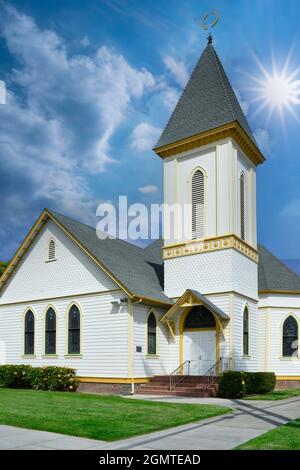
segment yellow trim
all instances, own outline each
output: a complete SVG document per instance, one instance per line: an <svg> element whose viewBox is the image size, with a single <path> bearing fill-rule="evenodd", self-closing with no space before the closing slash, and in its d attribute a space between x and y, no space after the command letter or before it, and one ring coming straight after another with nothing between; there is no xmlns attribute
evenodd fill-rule
<svg viewBox="0 0 300 470"><path fill-rule="evenodd" d="M285 381L300 380L300 376L276 376L276 380L279 381Z"/></svg>
<svg viewBox="0 0 300 470"><path fill-rule="evenodd" d="M22 359L35 359L37 357L36 354L31 354L33 355L28 354L24 354L20 357L22 357Z"/></svg>
<svg viewBox="0 0 300 470"><path fill-rule="evenodd" d="M110 378L106 378L100 377L102 378L96 377L79 377L79 381L82 383L105 383L114 384L112 383L121 384L132 384L130 383L139 384L146 383L150 381L152 377L140 378L114 378L108 377Z"/></svg>
<svg viewBox="0 0 300 470"><path fill-rule="evenodd" d="M42 345L43 357L53 356L57 356L58 342L59 335L58 334L58 323L59 325L58 318L59 318L57 309L56 308L53 304L48 304L46 308L44 310L42 318L43 318L42 340ZM49 309L50 307L54 310L56 317L56 337L55 346L56 344L55 353L53 354L47 354L46 351L46 315Z"/></svg>
<svg viewBox="0 0 300 470"><path fill-rule="evenodd" d="M28 249L32 242L35 238L42 228L48 216L48 211L44 210L39 217L30 230L21 244L0 278L0 290L1 290L14 270L17 265L24 254Z"/></svg>
<svg viewBox="0 0 300 470"><path fill-rule="evenodd" d="M147 359L159 359L160 357L159 355L155 354L146 354L145 357Z"/></svg>
<svg viewBox="0 0 300 470"><path fill-rule="evenodd" d="M229 234L222 237L212 237L204 239L191 240L163 247L163 258L168 259L196 254L222 250L227 249L234 249L241 253L255 262L258 263L259 259L257 250L252 247L246 242L234 234Z"/></svg>
<svg viewBox="0 0 300 470"><path fill-rule="evenodd" d="M278 294L295 295L300 295L300 289L299 291L295 291L277 290L273 290L269 289L271 290L259 290L258 293L261 294Z"/></svg>
<svg viewBox="0 0 300 470"><path fill-rule="evenodd" d="M28 306L23 313L22 326L22 357L25 358L35 358L36 356L37 336L37 316L34 309L30 306ZM25 318L28 311L32 312L34 316L34 353L32 354L25 354Z"/></svg>
<svg viewBox="0 0 300 470"><path fill-rule="evenodd" d="M35 302L35 303L39 302L56 301L62 299L71 299L75 297L84 297L94 295L92 296L105 295L111 293L117 292L121 292L121 288L118 288L114 289L102 291L99 291L69 295L60 296L53 298L45 298L31 299L23 301L14 302L6 303L1 303L1 307L4 306L15 305L28 304Z"/></svg>
<svg viewBox="0 0 300 470"><path fill-rule="evenodd" d="M177 154L189 151L196 148L224 139L231 138L238 144L241 149L254 164L257 165L262 163L266 160L258 148L252 141L237 121L232 121L234 122L194 135L194 136L179 140L170 144L153 149L161 158L165 158Z"/></svg>
<svg viewBox="0 0 300 470"><path fill-rule="evenodd" d="M171 334L172 339L175 341L176 339L176 323L174 321L170 320L166 320L166 323L168 327L169 331Z"/></svg>
<svg viewBox="0 0 300 470"><path fill-rule="evenodd" d="M57 354L43 354L42 357L44 359L52 359L59 358L59 355Z"/></svg>
<svg viewBox="0 0 300 470"><path fill-rule="evenodd" d="M68 304L65 313L65 357L82 357L83 355L83 313L82 308L80 304L74 300ZM69 354L69 312L71 308L75 304L79 311L80 315L80 352L75 354Z"/></svg>

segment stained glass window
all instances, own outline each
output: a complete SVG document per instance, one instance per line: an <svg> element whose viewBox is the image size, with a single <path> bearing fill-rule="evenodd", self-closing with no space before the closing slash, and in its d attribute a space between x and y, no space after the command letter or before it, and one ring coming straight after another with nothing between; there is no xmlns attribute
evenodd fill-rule
<svg viewBox="0 0 300 470"><path fill-rule="evenodd" d="M68 339L68 353L71 354L80 354L80 313L78 308L75 304L70 308L69 312L69 316Z"/></svg>
<svg viewBox="0 0 300 470"><path fill-rule="evenodd" d="M148 349L147 353L150 354L155 355L156 353L156 321L155 314L151 313L148 318L148 325L147 323L148 331Z"/></svg>
<svg viewBox="0 0 300 470"><path fill-rule="evenodd" d="M27 355L33 355L34 353L34 345L35 325L35 321L33 312L30 310L28 310L25 316L25 330L24 353Z"/></svg>
<svg viewBox="0 0 300 470"><path fill-rule="evenodd" d="M285 321L283 325L283 343L282 341L283 348L283 352L282 352L284 357L290 357L294 355L294 354L297 355L298 347L298 325L296 319L292 316L290 315Z"/></svg>
<svg viewBox="0 0 300 470"><path fill-rule="evenodd" d="M56 354L56 315L54 310L50 307L47 311L46 315L45 326L45 353L48 354Z"/></svg>

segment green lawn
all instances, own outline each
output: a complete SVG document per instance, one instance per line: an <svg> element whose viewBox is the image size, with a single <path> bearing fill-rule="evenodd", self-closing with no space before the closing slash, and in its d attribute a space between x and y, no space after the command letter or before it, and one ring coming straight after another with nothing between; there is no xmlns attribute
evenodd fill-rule
<svg viewBox="0 0 300 470"><path fill-rule="evenodd" d="M177 426L230 412L229 408L212 405L202 405L163 403L140 400L133 400L115 396L104 396L74 393L25 390L7 389L0 389L0 423L20 427L54 432L102 440L111 441Z"/></svg>
<svg viewBox="0 0 300 470"><path fill-rule="evenodd" d="M297 419L264 434L256 438L245 443L237 448L239 450L300 450L300 418Z"/></svg>
<svg viewBox="0 0 300 470"><path fill-rule="evenodd" d="M300 389L288 389L284 390L279 390L258 395L250 395L243 398L243 400L280 400L295 397L300 396Z"/></svg>

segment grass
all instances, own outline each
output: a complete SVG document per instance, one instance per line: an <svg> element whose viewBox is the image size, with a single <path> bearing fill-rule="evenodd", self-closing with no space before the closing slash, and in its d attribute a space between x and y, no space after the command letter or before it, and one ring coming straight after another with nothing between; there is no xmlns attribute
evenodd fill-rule
<svg viewBox="0 0 300 470"><path fill-rule="evenodd" d="M240 450L300 450L300 418L297 419L264 434L243 444L236 449Z"/></svg>
<svg viewBox="0 0 300 470"><path fill-rule="evenodd" d="M75 393L9 389L0 389L0 423L30 429L41 430L82 437L111 441L157 431L231 412L229 408L212 405L179 404L155 402L140 400L133 400L115 396L103 396Z"/></svg>
<svg viewBox="0 0 300 470"><path fill-rule="evenodd" d="M263 394L255 395L250 395L243 398L243 400L281 400L294 397L300 396L300 389L298 388L296 389L277 390Z"/></svg>

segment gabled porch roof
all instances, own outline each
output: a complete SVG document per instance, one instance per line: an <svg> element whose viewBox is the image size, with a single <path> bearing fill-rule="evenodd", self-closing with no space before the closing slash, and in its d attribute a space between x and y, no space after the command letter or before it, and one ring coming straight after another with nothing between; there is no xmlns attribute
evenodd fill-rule
<svg viewBox="0 0 300 470"><path fill-rule="evenodd" d="M160 321L167 324L173 336L174 335L174 331L172 327L172 323L177 316L182 314L182 313L186 308L190 308L196 306L203 305L209 309L213 313L221 328L223 331L223 324L228 322L230 319L230 317L218 307L214 304L202 294L199 292L188 288L185 292L166 313Z"/></svg>

